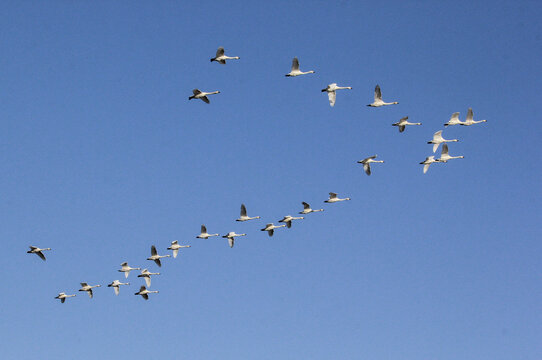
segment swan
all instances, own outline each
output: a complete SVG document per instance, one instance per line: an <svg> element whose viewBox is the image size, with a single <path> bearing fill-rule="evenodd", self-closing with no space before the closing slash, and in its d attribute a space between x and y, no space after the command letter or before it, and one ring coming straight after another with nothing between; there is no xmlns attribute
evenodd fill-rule
<svg viewBox="0 0 542 360"><path fill-rule="evenodd" d="M260 219L260 216L251 217L247 216L247 212L246 208L244 204L241 205L240 213L240 217L235 221L242 222L255 219Z"/></svg>
<svg viewBox="0 0 542 360"><path fill-rule="evenodd" d="M394 126L398 126L398 128L400 133L404 131L406 126L409 125L422 125L422 123L413 123L406 121L408 120L408 116L401 118L399 121L391 125Z"/></svg>
<svg viewBox="0 0 542 360"><path fill-rule="evenodd" d="M299 70L299 62L297 57L294 57L292 61L291 72L285 75L287 77L295 77L301 75L314 73L316 72L312 70L305 72L303 72Z"/></svg>
<svg viewBox="0 0 542 360"><path fill-rule="evenodd" d="M223 47L219 47L217 50L216 55L215 57L210 59L210 63L211 62L215 61L221 64L226 64L226 60L230 60L239 59L241 58L237 56L232 57L226 56L224 53L224 49Z"/></svg>
<svg viewBox="0 0 542 360"><path fill-rule="evenodd" d="M151 256L146 260L151 260L155 262L159 267L161 267L161 263L160 259L163 258L169 257L172 255L158 255L157 252L156 248L153 244L151 247Z"/></svg>
<svg viewBox="0 0 542 360"><path fill-rule="evenodd" d="M92 285L94 286L89 285L85 282L81 282L83 283L80 283L82 287L78 290L81 291L86 291L90 298L93 298L93 293L92 289L97 287L101 287L101 285Z"/></svg>
<svg viewBox="0 0 542 360"><path fill-rule="evenodd" d="M424 165L423 170L424 175L428 170L430 165L433 163L439 162L439 160L435 159L434 156L428 156L430 157L426 157L426 159L422 162L419 163Z"/></svg>
<svg viewBox="0 0 542 360"><path fill-rule="evenodd" d="M235 237L244 236L246 236L246 234L237 234L234 232L229 232L229 233L221 237L223 238L227 238L229 243L230 248L233 248L235 239Z"/></svg>
<svg viewBox="0 0 542 360"><path fill-rule="evenodd" d="M336 90L347 89L351 89L353 88L349 86L345 87L340 87L335 83L331 83L333 84L329 84L326 88L321 90L323 92L327 92L328 94L329 102L331 107L335 106L336 98Z"/></svg>
<svg viewBox="0 0 542 360"><path fill-rule="evenodd" d="M207 230L205 225L203 223L201 226L201 230L200 235L196 236L196 238L204 239L208 239L210 237L215 236L219 236L219 234L211 234L207 233Z"/></svg>
<svg viewBox="0 0 542 360"><path fill-rule="evenodd" d="M148 294L153 293L158 293L160 292L155 290L153 291L147 290L145 286L141 286L140 290L137 292L133 294L136 295L140 295L146 300L148 300L149 299Z"/></svg>
<svg viewBox="0 0 542 360"><path fill-rule="evenodd" d="M463 122L459 125L468 126L480 123L487 122L487 120L483 120L475 121L473 119L473 113L472 108L469 107L466 118L465 122Z"/></svg>
<svg viewBox="0 0 542 360"><path fill-rule="evenodd" d="M304 202L302 202L303 207L304 207L303 211L299 212L299 214L308 214L314 212L321 212L325 210L323 209L311 209L310 205L308 203Z"/></svg>
<svg viewBox="0 0 542 360"><path fill-rule="evenodd" d="M171 246L166 249L174 251L173 252L173 257L176 258L178 254L180 248L189 248L192 246L188 245L179 245L177 240L173 241L172 240Z"/></svg>
<svg viewBox="0 0 542 360"><path fill-rule="evenodd" d="M33 246L29 246L30 250L26 252L28 253L32 253L36 254L44 261L46 261L46 258L42 252L51 250L51 248L40 248Z"/></svg>
<svg viewBox="0 0 542 360"><path fill-rule="evenodd" d="M207 95L218 94L221 92L219 91L207 92L203 92L198 89L194 89L193 91L193 95L189 97L189 100L194 99L200 99L206 103L209 104L210 102L208 98L207 99Z"/></svg>
<svg viewBox="0 0 542 360"><path fill-rule="evenodd" d="M461 125L464 123L460 121L459 116L460 113L458 112L454 112L451 116L448 122L443 125L446 127L454 125Z"/></svg>
<svg viewBox="0 0 542 360"><path fill-rule="evenodd" d="M67 297L68 298L77 296L75 294L71 295L68 295L63 292L59 293L55 298L56 299L60 299L62 304L63 303L64 303Z"/></svg>
<svg viewBox="0 0 542 360"><path fill-rule="evenodd" d="M294 217L290 215L287 215L283 217L284 218L280 220L277 222L285 223L288 228L291 228L293 219L294 220L300 220L305 218L303 217Z"/></svg>
<svg viewBox="0 0 542 360"><path fill-rule="evenodd" d="M333 203L338 202L351 200L349 197L345 198L339 198L337 197L337 193L330 192L329 195L329 199L328 199L323 202L328 203Z"/></svg>
<svg viewBox="0 0 542 360"><path fill-rule="evenodd" d="M454 159L461 159L465 157L463 156L450 156L448 152L448 148L447 144L443 144L442 147L441 151L441 155L439 159L436 160L439 162L441 162L445 163L449 160Z"/></svg>
<svg viewBox="0 0 542 360"><path fill-rule="evenodd" d="M135 270L141 270L141 268L133 268L129 266L127 262L123 262L121 265L122 268L119 270L117 271L122 272L124 272L126 278L128 278L130 271Z"/></svg>
<svg viewBox="0 0 542 360"><path fill-rule="evenodd" d="M160 273L153 273L149 271L147 270L149 269L146 269L142 270L140 275L137 276L139 277L143 277L145 281L148 288L149 287L151 286L151 276L154 275L160 275Z"/></svg>
<svg viewBox="0 0 542 360"><path fill-rule="evenodd" d="M442 137L442 130L435 132L431 141L428 141L428 144L433 144L433 153L435 153L441 143L450 142L457 142L460 140L456 139L447 140Z"/></svg>
<svg viewBox="0 0 542 360"><path fill-rule="evenodd" d="M370 163L384 163L384 161L382 160L374 160L377 156L378 155L373 155L357 162L363 164L364 169L367 175L371 175L371 170Z"/></svg>
<svg viewBox="0 0 542 360"><path fill-rule="evenodd" d="M379 85L376 85L374 92L374 101L372 104L368 104L367 106L372 107L379 107L383 106L390 105L398 104L398 102L391 102L387 103L382 100L382 97L381 90Z"/></svg>
<svg viewBox="0 0 542 360"><path fill-rule="evenodd" d="M268 223L263 229L259 229L262 231L267 231L269 236L273 236L274 232L274 228L275 229L283 227L287 227L286 226L285 224L276 226L272 223Z"/></svg>
<svg viewBox="0 0 542 360"><path fill-rule="evenodd" d="M109 287L113 287L114 291L115 291L115 295L119 296L119 287L122 285L130 285L130 283L123 283L118 280L114 280L112 283L107 285Z"/></svg>

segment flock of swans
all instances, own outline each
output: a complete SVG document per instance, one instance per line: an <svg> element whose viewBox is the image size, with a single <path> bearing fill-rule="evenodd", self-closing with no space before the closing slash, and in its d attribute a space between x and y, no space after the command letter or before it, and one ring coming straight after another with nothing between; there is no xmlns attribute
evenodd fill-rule
<svg viewBox="0 0 542 360"><path fill-rule="evenodd" d="M444 139L442 135L443 130L435 132L432 139L427 143L433 145L433 154L442 143L441 155L438 159L433 155L428 157L422 162L424 175L428 170L430 165L434 163L445 163L450 160L464 158L464 156L450 156L447 142L457 142L458 139ZM145 268L129 266L127 262L123 262L118 272L122 272L127 279L131 271L140 270L138 277L143 278L145 282L134 295L140 295L147 301L150 294L158 293L157 290L148 290L151 286L151 276L160 275L160 272L152 272ZM275 225L269 222L260 230L267 232L268 236L273 236L276 229L291 228L293 220L304 220L304 216L296 216L287 215L278 221L282 225ZM448 122L443 125L447 128L454 125L469 126L480 123L486 122L486 120L474 121L472 108L469 107L465 121L459 120L459 112L454 112ZM345 89L352 90L351 86L338 86L335 82L320 91L327 93L330 106L334 108L336 101L336 91ZM397 101L389 102L383 101L380 86L376 85L374 92L374 101L366 106L373 107L379 107L399 104ZM285 77L295 77L315 73L315 70L301 71L298 58L294 57L292 61L291 70ZM224 48L219 47L214 58L209 59L225 66L227 60L240 60L238 56L226 56ZM358 161L367 175L371 175L371 164L385 162L381 160L376 160L377 154ZM208 104L210 103L208 96L221 93L218 91L205 92L195 88L189 99L199 99ZM163 266L161 260L172 256L170 254L159 255L156 247L151 245L151 255L146 259L153 262L159 267ZM261 219L261 216L248 216L246 206L242 204L237 222L243 222ZM405 131L406 126L423 125L419 123L408 122L408 115L391 125L397 126L400 133ZM227 239L229 246L233 248L237 237L247 236L246 233L238 233L231 231L221 237ZM175 239L167 249L172 251L173 258L177 258L179 251L184 248L190 248L190 245L180 245ZM90 298L93 298L93 289L101 286L100 284L92 285L82 281L80 291L86 292ZM50 251L52 248L42 248L31 246L27 253L35 254L45 261L44 251ZM348 197L340 198L337 193L329 192L329 197L324 203L333 203L352 200ZM298 213L304 215L324 211L324 209L314 209L306 202L302 202L303 210ZM201 233L195 237L202 240L221 235L217 233L209 234L205 225L201 225ZM128 286L129 282L124 283L119 280L115 280L106 286L113 288L115 295L119 295L121 285ZM73 297L77 295L61 292L55 298L64 303L67 298Z"/></svg>

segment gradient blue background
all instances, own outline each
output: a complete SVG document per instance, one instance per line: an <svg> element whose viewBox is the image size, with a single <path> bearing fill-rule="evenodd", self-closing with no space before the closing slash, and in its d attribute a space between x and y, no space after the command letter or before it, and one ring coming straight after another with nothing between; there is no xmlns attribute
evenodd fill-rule
<svg viewBox="0 0 542 360"><path fill-rule="evenodd" d="M432 2L391 1L360 3L352 1L199 2L51 2L29 1L2 3L0 41L0 210L3 257L0 339L3 359L69 358L296 359L542 359L541 258L540 118L541 114L542 4L536 1L458 1L436 5ZM80 282L105 284L125 277L117 271L121 262L158 269L146 259L153 243L163 252L174 239L193 245L176 259L166 259L151 288L161 291L147 302L133 295L142 282L133 272L118 298L107 288L96 289L94 300L77 291ZM470 105L477 119L489 119L486 124L445 129L444 137L461 139L450 145L450 154L466 158L432 166L425 176L419 162L432 153L427 141L458 110L463 120ZM301 200L326 210L269 237L259 229L266 223L301 210ZM202 222L210 232L248 232L231 250L224 239L195 240ZM397 106L375 109L366 107L378 82L385 100L401 102ZM354 89L339 92L334 109L320 90L333 81ZM209 61L219 45L242 59L223 66ZM315 70L317 74L285 79L293 56L299 56L302 70ZM356 161L376 153L387 163L375 165L369 178ZM221 90L207 103L186 100L195 86L206 91ZM400 134L391 124L406 115L424 124ZM235 224L241 202L263 221ZM53 248L46 262L26 253L28 244ZM330 190L353 198L350 202L328 205L322 203ZM63 304L53 298L60 291L79 294Z"/></svg>

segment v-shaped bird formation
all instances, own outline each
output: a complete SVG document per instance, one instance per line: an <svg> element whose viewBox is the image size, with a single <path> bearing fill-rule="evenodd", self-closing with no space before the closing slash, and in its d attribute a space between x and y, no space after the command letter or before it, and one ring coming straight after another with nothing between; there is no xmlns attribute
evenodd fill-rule
<svg viewBox="0 0 542 360"><path fill-rule="evenodd" d="M453 159L463 159L464 155L450 156L447 143L460 141L456 139L445 139L442 134L444 130L439 130L433 134L432 139L427 143L433 145L432 150L434 154L442 143L441 155L437 159L433 154L418 164L423 165L423 174L427 173L430 165L434 163L445 163ZM137 277L142 278L145 282L134 295L139 295L147 301L150 294L159 294L158 290L151 290L151 276L161 275L159 272L152 272L145 268L129 266L127 262L123 262L118 272L122 272L127 279L132 270L140 270L141 272ZM287 215L278 221L280 225L269 222L260 230L267 233L269 237L274 236L276 230L282 228L291 228L293 220L303 220L306 216L296 216ZM465 121L459 119L460 112L454 112L447 122L443 124L445 128L455 125L468 126L486 122L486 120L474 120L472 108L469 107L467 113ZM334 107L336 103L336 91L345 89L352 90L351 86L339 86L335 82L320 91L327 93L330 107ZM383 101L381 87L376 85L374 91L374 101L366 106L375 108L400 104L396 101L388 102ZM298 57L293 57L290 72L284 76L289 77L296 77L309 74L314 74L315 70L301 71ZM210 105L209 95L220 94L219 90L207 92L195 88L188 100L199 99ZM227 56L223 47L218 47L215 57L209 60L226 66L226 60L240 60L238 56ZM377 155L371 155L357 162L362 164L366 175L372 175L371 164L384 163L384 160L376 160ZM158 267L162 267L162 260L171 256L170 254L160 255L155 245L151 245L151 255L146 259L154 262ZM245 204L241 204L239 217L234 221L241 222L260 220L261 216L249 216ZM421 126L421 122L408 122L409 117L405 116L391 125L397 126L400 133L404 132L407 126ZM247 234L230 231L220 237L228 240L229 248L234 248L236 238L247 236ZM187 249L192 245L180 245L178 241L174 240L167 249L172 251L173 258L177 258L181 249ZM92 300L94 293L93 289L100 288L100 284L90 285L86 282L81 282L79 291L85 291ZM348 197L342 198L336 193L330 191L328 199L323 201L329 204L352 200ZM220 233L208 233L206 225L201 225L200 234L195 237L204 240L214 237L219 237ZM30 246L29 253L38 255L42 260L47 261L43 251L50 251L52 248L41 248L34 246ZM115 280L106 286L113 288L116 296L120 295L120 286L129 286L131 283ZM305 215L324 211L324 209L312 209L308 202L302 202L303 209L298 214ZM64 303L66 299L77 295L60 292L55 298Z"/></svg>

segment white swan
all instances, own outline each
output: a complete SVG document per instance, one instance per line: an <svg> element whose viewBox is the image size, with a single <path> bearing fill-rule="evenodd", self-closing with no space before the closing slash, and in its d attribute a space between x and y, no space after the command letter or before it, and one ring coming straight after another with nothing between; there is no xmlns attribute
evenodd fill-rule
<svg viewBox="0 0 542 360"><path fill-rule="evenodd" d="M441 162L445 163L449 160L454 159L461 159L465 157L463 156L450 156L449 153L447 144L443 144L442 146L440 159L439 157L436 161Z"/></svg>
<svg viewBox="0 0 542 360"><path fill-rule="evenodd" d="M454 125L460 125L464 123L460 121L459 116L460 113L458 112L454 112L451 116L448 122L443 125L446 127Z"/></svg>
<svg viewBox="0 0 542 360"><path fill-rule="evenodd" d="M235 221L242 222L255 219L260 219L260 216L250 217L247 214L247 210L244 204L241 205L240 213L240 217Z"/></svg>
<svg viewBox="0 0 542 360"><path fill-rule="evenodd" d="M301 75L314 73L316 72L312 70L304 72L300 71L299 66L299 62L297 57L294 57L292 61L291 72L285 75L287 77L295 77Z"/></svg>
<svg viewBox="0 0 542 360"><path fill-rule="evenodd" d="M275 229L287 226L285 224L276 226L272 223L268 223L263 229L259 229L262 231L267 231L269 236L273 236L274 232L274 228Z"/></svg>
<svg viewBox="0 0 542 360"><path fill-rule="evenodd" d="M115 291L115 295L119 296L119 289L121 285L130 285L130 283L123 283L118 280L114 280L112 283L107 285L109 287L113 287L114 291Z"/></svg>
<svg viewBox="0 0 542 360"><path fill-rule="evenodd" d="M97 287L101 287L101 285L92 285L94 286L89 285L85 282L82 282L81 285L81 289L78 290L81 291L86 291L90 298L93 298L93 293L92 289Z"/></svg>
<svg viewBox="0 0 542 360"><path fill-rule="evenodd" d="M308 203L304 202L302 202L303 207L304 207L303 211L299 212L299 214L308 214L314 212L321 212L325 210L323 209L311 209L310 205Z"/></svg>
<svg viewBox="0 0 542 360"><path fill-rule="evenodd" d="M159 275L161 274L157 272L155 273L148 271L148 269L143 269L145 270L142 270L140 275L137 276L139 277L143 277L145 281L148 288L149 287L151 286L151 276L154 275Z"/></svg>
<svg viewBox="0 0 542 360"><path fill-rule="evenodd" d="M384 161L382 160L374 160L377 156L378 155L373 155L357 162L363 164L364 170L365 171L367 175L371 175L371 169L370 164L373 163L384 163Z"/></svg>
<svg viewBox="0 0 542 360"><path fill-rule="evenodd" d="M221 237L223 238L227 238L229 243L230 248L232 248L234 247L235 237L244 236L246 236L246 234L237 234L234 232L229 232L229 233Z"/></svg>
<svg viewBox="0 0 542 360"><path fill-rule="evenodd" d="M239 59L241 58L237 56L232 57L226 56L224 53L224 49L223 47L219 47L217 50L216 55L215 57L210 59L210 63L211 62L215 61L221 64L226 64L226 60L230 60Z"/></svg>
<svg viewBox="0 0 542 360"><path fill-rule="evenodd" d="M280 220L277 222L285 223L288 228L291 228L293 219L294 220L300 220L305 218L303 217L294 217L290 215L287 215L283 217L284 218Z"/></svg>
<svg viewBox="0 0 542 360"><path fill-rule="evenodd" d="M424 165L423 170L424 175L428 170L430 165L433 163L440 162L433 157L435 156L428 156L430 157L426 157L426 159L422 162L419 163Z"/></svg>
<svg viewBox="0 0 542 360"><path fill-rule="evenodd" d="M135 270L141 270L141 268L133 268L129 266L127 262L123 262L121 265L121 269L117 271L124 273L126 278L128 278L130 271Z"/></svg>
<svg viewBox="0 0 542 360"><path fill-rule="evenodd" d="M29 253L33 253L37 255L44 261L46 261L46 258L42 252L51 250L51 248L40 248L33 246L29 246L30 250L26 252Z"/></svg>
<svg viewBox="0 0 542 360"><path fill-rule="evenodd" d="M349 86L345 87L340 87L335 83L331 83L333 84L329 84L326 88L321 90L323 92L327 92L329 100L330 105L332 108L335 104L336 100L336 90L347 89L351 89L353 88Z"/></svg>
<svg viewBox="0 0 542 360"><path fill-rule="evenodd" d="M58 294L55 298L56 299L60 299L62 304L63 303L64 303L67 297L68 298L77 296L75 294L71 295L68 295L62 292Z"/></svg>
<svg viewBox="0 0 542 360"><path fill-rule="evenodd" d="M140 295L146 300L148 300L149 299L148 294L153 293L158 293L160 292L155 290L153 291L147 290L145 286L141 286L140 290L137 292L133 294L136 295Z"/></svg>
<svg viewBox="0 0 542 360"><path fill-rule="evenodd" d="M404 131L406 126L409 125L422 125L422 123L414 123L408 122L408 116L401 118L399 121L391 125L394 126L398 126L398 128L400 133Z"/></svg>
<svg viewBox="0 0 542 360"><path fill-rule="evenodd" d="M194 89L193 91L193 95L189 97L189 100L194 99L200 99L206 103L209 104L210 102L208 98L207 99L207 95L218 94L221 92L219 91L207 92L203 92L198 89Z"/></svg>
<svg viewBox="0 0 542 360"><path fill-rule="evenodd" d="M192 246L188 245L179 245L177 240L173 241L172 240L171 246L166 249L174 251L173 252L173 257L176 258L178 254L180 248L189 248Z"/></svg>
<svg viewBox="0 0 542 360"><path fill-rule="evenodd" d="M459 125L468 126L480 123L487 122L487 120L483 120L475 121L473 119L473 113L472 108L469 107L466 118L465 122L463 122Z"/></svg>
<svg viewBox="0 0 542 360"><path fill-rule="evenodd" d="M170 255L169 254L165 255L158 255L156 248L153 244L151 247L151 256L146 260L151 260L155 262L159 267L161 267L161 263L160 259L163 258L170 257Z"/></svg>
<svg viewBox="0 0 542 360"><path fill-rule="evenodd" d="M433 144L433 153L435 153L441 143L450 142L456 142L460 140L456 139L447 140L442 137L442 130L435 132L431 141L428 141L428 144Z"/></svg>
<svg viewBox="0 0 542 360"><path fill-rule="evenodd" d="M398 104L398 102L391 102L387 103L382 100L382 96L380 86L378 85L376 85L374 92L374 102L370 104L369 104L366 106L373 107L379 107L383 106L390 105Z"/></svg>
<svg viewBox="0 0 542 360"><path fill-rule="evenodd" d="M215 236L219 236L219 234L210 234L208 233L205 225L203 224L202 223L200 233L196 238L204 239L208 239L210 237Z"/></svg>
<svg viewBox="0 0 542 360"><path fill-rule="evenodd" d="M323 202L328 203L333 203L338 202L351 200L349 197L345 198L339 198L337 197L337 193L330 192L329 194L329 198Z"/></svg>

